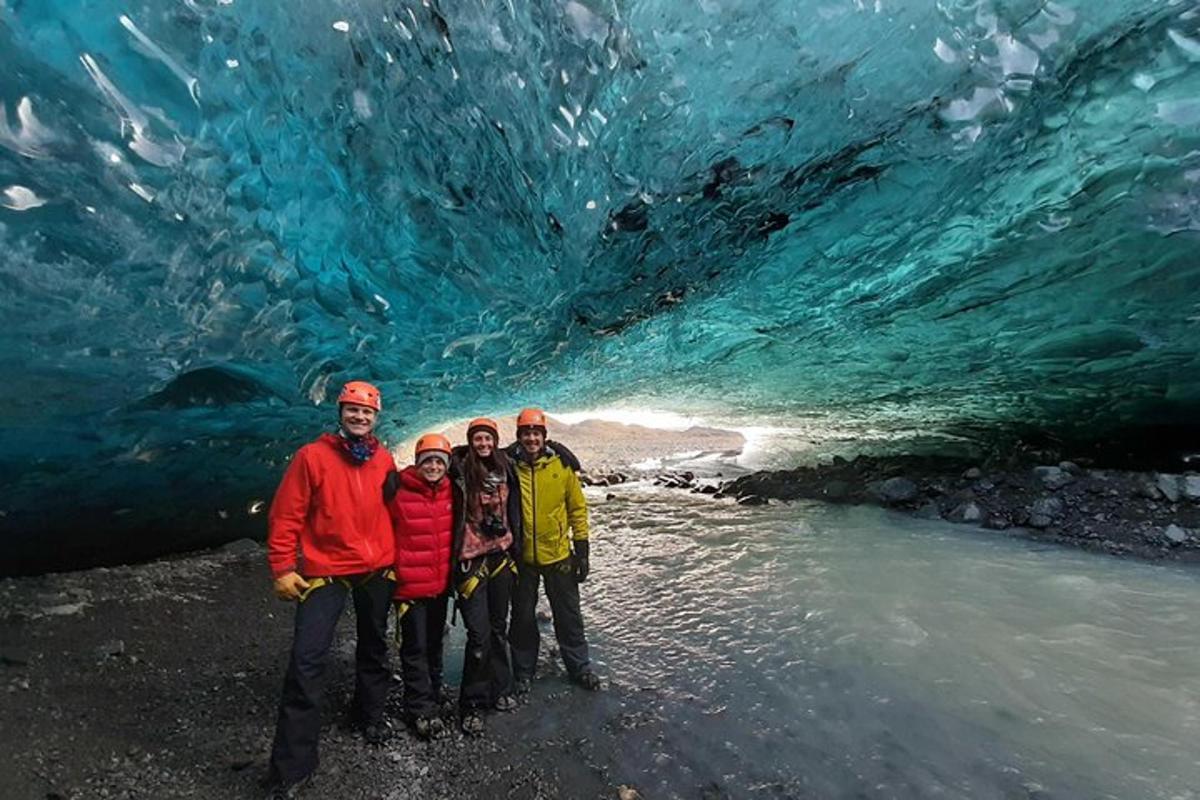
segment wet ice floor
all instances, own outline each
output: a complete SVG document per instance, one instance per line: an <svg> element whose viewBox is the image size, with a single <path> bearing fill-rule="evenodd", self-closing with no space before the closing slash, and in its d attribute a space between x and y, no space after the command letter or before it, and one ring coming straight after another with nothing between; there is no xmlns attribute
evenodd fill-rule
<svg viewBox="0 0 1200 800"><path fill-rule="evenodd" d="M622 710L599 706L596 713L628 728L615 770L655 797L693 797L704 790L729 796L1056 798L1196 798L1200 782L1200 574L1197 570L1101 557L988 532L894 515L877 509L800 504L748 509L676 491L626 485L612 501L593 494L593 579L584 587L585 610L597 665L635 700Z"/></svg>

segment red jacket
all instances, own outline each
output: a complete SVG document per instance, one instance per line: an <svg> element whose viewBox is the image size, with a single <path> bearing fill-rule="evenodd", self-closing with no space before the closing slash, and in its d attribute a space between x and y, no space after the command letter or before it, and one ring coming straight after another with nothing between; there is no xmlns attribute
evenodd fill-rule
<svg viewBox="0 0 1200 800"><path fill-rule="evenodd" d="M394 467L394 461L385 447L380 446L370 460L360 465L352 464L342 450L338 438L331 434L324 434L315 441L304 446L296 453L279 486L269 512L268 561L274 577L296 570L308 578L361 573L391 566L394 555L394 542L382 492L383 482Z"/></svg>
<svg viewBox="0 0 1200 800"><path fill-rule="evenodd" d="M441 596L449 588L454 516L453 512L451 482L444 477L435 488L429 485L413 465L398 473L397 491L387 505L395 535L395 567L397 578L395 597L406 601Z"/></svg>

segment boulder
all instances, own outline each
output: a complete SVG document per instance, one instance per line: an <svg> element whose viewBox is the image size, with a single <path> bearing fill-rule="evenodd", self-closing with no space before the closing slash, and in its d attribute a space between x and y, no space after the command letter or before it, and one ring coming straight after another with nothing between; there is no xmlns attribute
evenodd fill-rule
<svg viewBox="0 0 1200 800"><path fill-rule="evenodd" d="M262 546L257 542L251 539L246 538L242 538L227 543L220 548L221 552L237 555L258 555L262 550Z"/></svg>
<svg viewBox="0 0 1200 800"><path fill-rule="evenodd" d="M978 504L972 501L968 501L959 505L950 512L949 518L954 521L968 523L977 523L983 519L983 513Z"/></svg>
<svg viewBox="0 0 1200 800"><path fill-rule="evenodd" d="M1039 466L1034 468L1034 474L1048 490L1057 490L1074 482L1074 476L1061 468L1057 466Z"/></svg>
<svg viewBox="0 0 1200 800"><path fill-rule="evenodd" d="M768 504L768 500L762 496L750 494L740 497L737 501L739 505L746 506L759 506Z"/></svg>
<svg viewBox="0 0 1200 800"><path fill-rule="evenodd" d="M1190 474L1184 476L1182 483L1182 492L1183 496L1192 501L1196 501L1200 500L1200 475L1194 475Z"/></svg>
<svg viewBox="0 0 1200 800"><path fill-rule="evenodd" d="M841 500L846 498L849 493L849 485L846 481L838 480L831 480L824 485L822 492L825 498L832 500Z"/></svg>
<svg viewBox="0 0 1200 800"><path fill-rule="evenodd" d="M1077 464L1071 461L1061 461L1058 466L1061 470L1071 475L1076 476L1083 475L1085 471Z"/></svg>
<svg viewBox="0 0 1200 800"><path fill-rule="evenodd" d="M1175 524L1169 524L1163 531L1163 537L1173 544L1183 544L1188 540L1189 536L1188 531Z"/></svg>
<svg viewBox="0 0 1200 800"><path fill-rule="evenodd" d="M1064 507L1063 501L1056 497L1044 497L1035 501L1030 508L1028 523L1031 527L1042 529L1049 527L1062 512Z"/></svg>
<svg viewBox="0 0 1200 800"><path fill-rule="evenodd" d="M889 505L896 505L910 502L918 496L919 490L916 484L908 478L900 477L893 477L880 482L872 483L869 487L870 491L883 503Z"/></svg>
<svg viewBox="0 0 1200 800"><path fill-rule="evenodd" d="M1155 484L1168 501L1173 503L1178 501L1180 496L1180 477L1176 475L1164 474L1158 474L1155 480Z"/></svg>
<svg viewBox="0 0 1200 800"><path fill-rule="evenodd" d="M977 467L973 467L966 470L962 475L963 478L969 480L976 480L982 477L982 470Z"/></svg>
<svg viewBox="0 0 1200 800"><path fill-rule="evenodd" d="M929 500L920 506L914 514L919 518L933 520L941 519L941 512L936 502Z"/></svg>
<svg viewBox="0 0 1200 800"><path fill-rule="evenodd" d="M1134 493L1136 496L1152 500L1159 500L1163 498L1163 493L1157 485L1153 481L1143 478L1137 482Z"/></svg>

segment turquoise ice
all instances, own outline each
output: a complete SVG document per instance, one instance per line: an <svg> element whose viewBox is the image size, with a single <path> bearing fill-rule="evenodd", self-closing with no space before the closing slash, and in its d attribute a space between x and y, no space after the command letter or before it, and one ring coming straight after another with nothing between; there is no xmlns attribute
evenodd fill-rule
<svg viewBox="0 0 1200 800"><path fill-rule="evenodd" d="M755 419L815 416L867 430L980 436L1034 430L1081 439L1153 424L1190 425L1200 402L1197 325L1200 295L1200 18L1193 3L949 0L444 2L148 0L139 3L5 0L0 7L0 359L2 535L35 553L68 541L82 554L100 546L54 509L67 490L109 547L172 524L189 543L225 537L259 524L245 504L268 494L286 454L330 417L331 390L352 376L381 383L393 436L453 416L536 402L562 408L623 400L694 413L728 408Z"/></svg>

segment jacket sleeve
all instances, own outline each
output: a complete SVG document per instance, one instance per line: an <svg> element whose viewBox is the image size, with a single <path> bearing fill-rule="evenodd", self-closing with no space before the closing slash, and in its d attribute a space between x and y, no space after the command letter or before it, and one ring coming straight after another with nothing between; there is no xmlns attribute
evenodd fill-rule
<svg viewBox="0 0 1200 800"><path fill-rule="evenodd" d="M519 563L523 545L523 523L521 503L521 492L520 481L514 465L510 462L507 477L508 493L506 509L506 513L509 529L513 537L513 542L510 549L512 555Z"/></svg>
<svg viewBox="0 0 1200 800"><path fill-rule="evenodd" d="M267 541L268 563L273 576L278 577L296 570L298 565L298 545L307 519L311 495L311 483L308 460L302 449L293 459L287 469L274 497L268 516L268 534Z"/></svg>
<svg viewBox="0 0 1200 800"><path fill-rule="evenodd" d="M566 502L568 517L574 541L583 541L589 539L589 525L586 501L579 478L576 472L569 469L566 474L567 487Z"/></svg>

